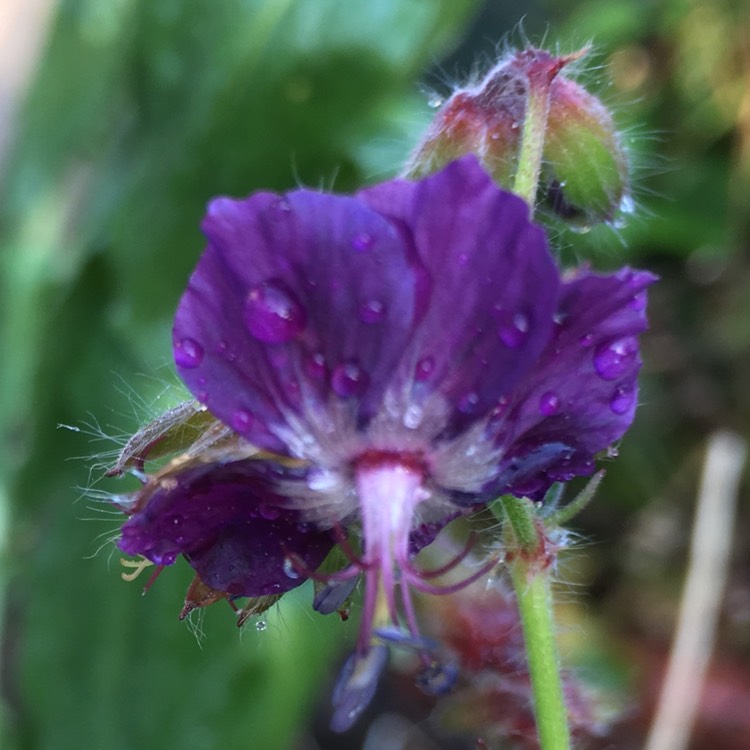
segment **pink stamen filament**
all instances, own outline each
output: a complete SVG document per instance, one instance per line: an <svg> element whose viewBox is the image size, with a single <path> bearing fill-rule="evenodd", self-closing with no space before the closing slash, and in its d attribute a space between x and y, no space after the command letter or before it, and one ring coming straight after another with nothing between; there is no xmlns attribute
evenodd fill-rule
<svg viewBox="0 0 750 750"><path fill-rule="evenodd" d="M433 578L441 576L451 571L461 563L471 551L478 540L478 536L472 532L469 536L463 549L456 555L442 566L438 568L428 570L420 569L410 566L413 571L418 574L420 578Z"/></svg>
<svg viewBox="0 0 750 750"><path fill-rule="evenodd" d="M426 583L422 580L420 572L410 565L401 569L406 579L418 590L424 593L434 595L446 595L454 593L466 587L488 573L496 566L499 561L498 555L493 555L488 561L472 574L466 578L454 584L443 586L437 586Z"/></svg>

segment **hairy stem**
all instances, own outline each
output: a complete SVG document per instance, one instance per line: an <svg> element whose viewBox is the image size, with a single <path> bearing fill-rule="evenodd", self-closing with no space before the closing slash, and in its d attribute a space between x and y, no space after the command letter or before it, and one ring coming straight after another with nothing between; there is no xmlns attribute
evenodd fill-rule
<svg viewBox="0 0 750 750"><path fill-rule="evenodd" d="M544 527L537 518L533 502L506 495L502 500L502 507L510 528L507 541L511 574L520 612L534 700L534 709L541 750L570 750L570 741L567 708L565 702L556 643L551 584L551 562L548 542L544 534Z"/></svg>

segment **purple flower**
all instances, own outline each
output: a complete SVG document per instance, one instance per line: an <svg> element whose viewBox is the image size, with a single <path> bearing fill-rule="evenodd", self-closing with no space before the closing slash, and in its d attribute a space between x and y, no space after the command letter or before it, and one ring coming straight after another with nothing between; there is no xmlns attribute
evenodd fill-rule
<svg viewBox="0 0 750 750"><path fill-rule="evenodd" d="M366 665L379 628L404 621L412 639L420 640L409 589L434 590L412 559L449 520L507 492L540 498L552 483L592 473L596 455L621 437L632 421L637 400L638 334L645 329L645 289L655 277L627 268L611 276L582 272L563 279L549 254L543 231L529 220L527 207L518 197L497 188L472 156L420 182L394 180L345 198L302 189L282 196L260 192L244 200L215 199L202 226L209 242L179 305L173 328L177 369L195 398L237 435L229 452L215 446L202 457L154 478L138 497L119 544L123 551L169 565L182 553L209 588L252 597L282 593L309 578L338 541L352 564L327 577L331 595L317 598L328 612L351 590L342 584L364 572L364 611L356 659ZM260 460L251 445L280 457ZM355 669L353 674L379 674L379 668ZM347 540L361 535L361 554Z"/></svg>

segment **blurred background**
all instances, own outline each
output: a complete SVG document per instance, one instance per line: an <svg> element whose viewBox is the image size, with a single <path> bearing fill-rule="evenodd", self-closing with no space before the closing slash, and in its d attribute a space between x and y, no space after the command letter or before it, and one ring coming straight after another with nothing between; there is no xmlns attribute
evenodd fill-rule
<svg viewBox="0 0 750 750"><path fill-rule="evenodd" d="M663 279L652 291L640 412L594 503L573 524L580 540L561 565L560 606L565 660L614 690L620 721L590 747L641 748L650 723L676 620L697 491L708 437L720 428L750 434L750 13L746 0L532 0L523 4L484 0L0 0L0 746L13 750L263 748L267 750L475 748L477 733L445 732L432 717L434 705L394 670L364 720L344 738L327 734L331 682L356 633L356 616L347 623L313 614L305 586L256 626L237 632L230 609L217 605L187 624L176 621L191 572L179 563L142 598L142 583L126 583L113 542L120 520L101 499L120 485L102 481L103 468L136 427L181 399L170 360L170 317L203 243L197 226L210 196L307 185L347 191L395 174L451 85L487 68L505 44L541 43L570 52L592 41L595 49L582 79L613 108L633 158L636 211L626 227L601 227L581 236L553 227L558 244L603 269L630 264L655 270ZM747 749L750 735L750 564L748 486L744 481L731 546L715 647L689 748Z"/></svg>

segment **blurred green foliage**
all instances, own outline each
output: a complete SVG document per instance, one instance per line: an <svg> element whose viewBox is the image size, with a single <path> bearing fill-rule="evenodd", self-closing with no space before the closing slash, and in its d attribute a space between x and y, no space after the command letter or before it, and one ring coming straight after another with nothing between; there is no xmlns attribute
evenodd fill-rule
<svg viewBox="0 0 750 750"><path fill-rule="evenodd" d="M0 746L18 750L255 747L271 750L299 747L317 705L326 705L335 661L353 643L352 629L310 612L307 588L268 616L266 630L235 635L231 613L218 604L195 622L204 638L176 622L190 571L177 564L141 599L141 582L125 584L112 541L120 519L95 492L119 486L99 484L102 469L130 431L180 398L169 363L171 314L203 244L198 226L206 200L217 194L244 195L258 188L285 189L297 183L348 190L395 173L430 115L414 81L464 39L462 47L429 82L467 72L481 50L493 56L515 10L493 0L61 0L6 163L0 209L0 610L3 617ZM625 633L665 646L661 615L673 611L700 450L707 432L721 424L747 435L750 422L750 64L747 43L750 14L745 0L629 0L550 0L529 5L525 27L533 42L542 37L570 52L594 40L596 66L582 76L615 110L634 163L636 212L627 227L596 229L580 237L555 228L555 240L600 266L646 265L664 276L651 296L652 335L645 343L643 407L596 501L580 520L586 534L613 543L588 548L579 575L600 605L603 651ZM738 659L749 659L748 622L728 607L721 641ZM748 559L738 556L729 589L750 598ZM671 519L671 536L654 539L648 503ZM618 748L641 747L640 736L622 736ZM739 524L737 544L750 547L745 524ZM75 487L93 487L77 503Z"/></svg>
<svg viewBox="0 0 750 750"><path fill-rule="evenodd" d="M474 0L380 0L373 2L270 0L63 0L57 8L49 42L25 106L5 174L0 241L2 255L0 401L4 584L5 615L3 748L138 748L290 747L331 678L331 665L342 645L342 626L311 613L307 588L269 619L266 631L237 637L230 610L208 612L202 642L176 620L189 576L184 566L140 599L141 583L124 584L112 543L119 520L104 503L84 497L74 504L75 486L96 485L108 456L102 455L89 476L84 461L65 461L118 447L104 437L119 437L178 398L172 375L158 371L169 360L171 314L203 243L198 228L205 202L215 194L243 195L260 187L283 189L300 182L350 189L395 170L415 139L411 133L426 110L413 83L422 69L454 43L475 6ZM58 422L82 431L56 430Z"/></svg>

